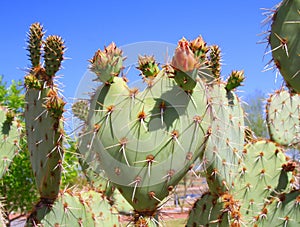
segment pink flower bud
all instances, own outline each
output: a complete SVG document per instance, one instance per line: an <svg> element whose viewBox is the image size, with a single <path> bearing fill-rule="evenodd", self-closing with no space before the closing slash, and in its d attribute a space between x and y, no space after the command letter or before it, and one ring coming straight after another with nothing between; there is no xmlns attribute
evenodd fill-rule
<svg viewBox="0 0 300 227"><path fill-rule="evenodd" d="M184 38L182 38L179 42L174 55L172 59L172 63L170 64L176 69L185 72L193 71L194 69L199 68L199 64L198 59L195 58L194 54L190 48L189 46L189 42Z"/></svg>

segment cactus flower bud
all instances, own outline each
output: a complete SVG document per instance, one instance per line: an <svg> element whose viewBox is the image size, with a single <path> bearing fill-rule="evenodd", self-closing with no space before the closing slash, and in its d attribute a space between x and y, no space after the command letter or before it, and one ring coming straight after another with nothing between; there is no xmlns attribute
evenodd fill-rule
<svg viewBox="0 0 300 227"><path fill-rule="evenodd" d="M227 91L230 91L236 88L237 87L242 85L242 83L244 80L245 79L244 72L243 70L239 71L233 70L229 76L227 80L227 82L226 87L225 87Z"/></svg>
<svg viewBox="0 0 300 227"><path fill-rule="evenodd" d="M198 59L199 58L195 58L194 54L192 51L189 46L189 42L184 38L182 38L179 42L172 60L171 65L174 69L174 78L177 84L181 87L186 91L191 91L196 85L196 80L198 69L200 66Z"/></svg>
<svg viewBox="0 0 300 227"><path fill-rule="evenodd" d="M155 60L154 56L148 56L144 55L146 56L139 56L138 59L138 65L137 70L138 68L141 72L143 77L148 78L153 78L158 74L160 70L159 69L158 64Z"/></svg>
<svg viewBox="0 0 300 227"><path fill-rule="evenodd" d="M176 69L180 70L184 72L188 72L192 71L196 68L199 68L199 64L198 60L194 57L194 53L192 51L189 46L189 42L184 38L182 38L179 42L177 48L176 48L174 57L173 57L171 65Z"/></svg>
<svg viewBox="0 0 300 227"><path fill-rule="evenodd" d="M208 48L205 41L203 40L202 36L198 36L198 37L190 42L190 47L196 57L198 57L203 60L204 60L207 52L208 52Z"/></svg>
<svg viewBox="0 0 300 227"><path fill-rule="evenodd" d="M112 42L109 46L104 49L103 51L101 50L96 51L94 57L90 60L91 64L90 68L92 72L94 72L98 77L98 79L102 82L106 83L110 83L112 82L114 77L119 75L123 67L123 63L122 50L120 49Z"/></svg>

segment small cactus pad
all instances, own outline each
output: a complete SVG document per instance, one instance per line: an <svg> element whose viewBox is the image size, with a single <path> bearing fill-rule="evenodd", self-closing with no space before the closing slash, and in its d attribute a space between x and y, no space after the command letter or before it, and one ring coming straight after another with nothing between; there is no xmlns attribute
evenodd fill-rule
<svg viewBox="0 0 300 227"><path fill-rule="evenodd" d="M211 127L211 134L208 140L207 146L204 153L203 160L203 164L206 168L206 174L207 182L212 193L222 194L230 189L237 173L238 163L241 158L244 145L244 113L241 107L241 103L235 93L231 91L227 91L224 84L218 82L208 88L208 93L211 97L209 102L212 108L213 116L214 116Z"/></svg>
<svg viewBox="0 0 300 227"><path fill-rule="evenodd" d="M33 212L35 219L32 214L27 221L27 226L59 227L87 226L103 227L108 226L119 226L118 215L113 213L113 209L103 195L97 192L89 190L84 190L80 192L73 192L68 190L62 194L58 197L53 205L49 206L46 205L42 202L37 204Z"/></svg>
<svg viewBox="0 0 300 227"><path fill-rule="evenodd" d="M245 79L244 72L243 70L239 71L233 70L235 71L232 71L227 80L226 86L226 90L229 91L230 91L242 85L242 83L244 80Z"/></svg>
<svg viewBox="0 0 300 227"><path fill-rule="evenodd" d="M260 227L271 226L295 227L300 226L300 191L291 191L293 192L279 194L277 197L272 198L267 202L265 204L257 216L255 216L253 220L254 226Z"/></svg>
<svg viewBox="0 0 300 227"><path fill-rule="evenodd" d="M9 167L15 155L18 153L19 149L19 145L20 129L21 131L20 126L16 120L14 120L14 114L10 111L5 108L0 106L0 135L1 139L0 146L0 179Z"/></svg>
<svg viewBox="0 0 300 227"><path fill-rule="evenodd" d="M220 226L224 227L229 226L242 226L240 224L239 206L238 202L234 200L230 194L224 194L220 197L216 195L209 193L204 193L200 199L195 202L193 207L190 212L187 222L186 227L205 226L218 227Z"/></svg>
<svg viewBox="0 0 300 227"><path fill-rule="evenodd" d="M56 96L55 92L48 88L48 89L39 90L33 89L28 89L25 96L26 104L25 119L28 149L29 147L31 161L34 175L36 179L37 186L40 193L41 197L51 199L49 198L55 199L58 193L60 183L64 150L63 149L63 131L61 115L64 103L61 103L61 99Z"/></svg>
<svg viewBox="0 0 300 227"><path fill-rule="evenodd" d="M208 63L213 75L214 75L215 79L220 80L221 72L221 52L220 47L216 45L213 45L209 47L209 63Z"/></svg>
<svg viewBox="0 0 300 227"><path fill-rule="evenodd" d="M272 53L275 64L284 78L288 86L298 93L300 93L300 57L299 53L300 47L300 41L299 37L300 33L300 15L299 11L300 7L300 0L283 0L279 6L274 14L273 18L273 22L271 28L271 32L269 37L269 41L271 45Z"/></svg>
<svg viewBox="0 0 300 227"><path fill-rule="evenodd" d="M54 76L56 72L60 69L61 63L63 59L64 49L65 49L64 42L60 36L52 35L46 38L44 45L44 53L43 58L44 56L46 74L50 77Z"/></svg>
<svg viewBox="0 0 300 227"><path fill-rule="evenodd" d="M44 35L43 29L42 25L38 23L35 23L31 25L30 28L28 35L28 44L27 49L29 52L29 60L31 61L32 67L33 68L38 67L40 64L41 52L43 35Z"/></svg>
<svg viewBox="0 0 300 227"><path fill-rule="evenodd" d="M280 90L282 91L277 91L269 97L266 107L267 117L267 122L271 139L284 146L295 146L295 147L299 146L300 138L300 94L291 94L285 90Z"/></svg>
<svg viewBox="0 0 300 227"><path fill-rule="evenodd" d="M264 203L271 195L276 194L289 189L289 180L291 179L292 175L285 166L287 162L282 149L273 142L264 140L260 140L246 145L244 149L243 162L239 167L239 176L235 178L234 186L234 190L232 193L236 199L240 201L241 207L240 211L243 217L243 221L246 223L251 223L253 217L261 210Z"/></svg>
<svg viewBox="0 0 300 227"><path fill-rule="evenodd" d="M119 226L118 217L118 212L115 208L115 207L110 205L108 200L103 196L103 194L90 190L88 190L88 191L80 193L80 199L82 199L88 207L90 211L86 210L87 216L91 213L95 224L94 226L98 227L115 226L115 227Z"/></svg>

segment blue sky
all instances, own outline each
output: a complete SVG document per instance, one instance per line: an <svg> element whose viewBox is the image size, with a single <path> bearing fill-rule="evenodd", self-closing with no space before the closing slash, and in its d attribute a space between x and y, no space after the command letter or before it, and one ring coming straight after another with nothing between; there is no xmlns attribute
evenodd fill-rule
<svg viewBox="0 0 300 227"><path fill-rule="evenodd" d="M0 5L0 26L1 30L0 45L0 74L4 75L4 80L8 82L12 79L22 79L25 74L24 69L29 66L26 54L26 33L31 23L38 21L43 24L47 31L46 35L55 34L62 36L65 41L67 48L65 56L70 59L63 61L63 68L59 73L63 75L62 82L65 86L65 96L74 97L76 89L88 66L88 61L93 55L96 50L113 41L119 46L144 41L157 41L175 44L184 36L188 39L195 39L200 33L208 44L218 44L223 52L223 66L222 75L227 76L234 69L244 69L246 77L245 85L242 89L245 97L257 89L266 93L271 92L282 83L280 82L275 83L275 71L262 72L264 67L272 57L269 53L263 60L266 44L257 44L265 36L258 36L269 27L262 27L261 21L265 18L261 13L265 12L260 8L272 8L280 0L222 1L209 0L205 1L159 1L155 0L149 1L60 1L56 0L46 1L17 1L1 0Z"/></svg>

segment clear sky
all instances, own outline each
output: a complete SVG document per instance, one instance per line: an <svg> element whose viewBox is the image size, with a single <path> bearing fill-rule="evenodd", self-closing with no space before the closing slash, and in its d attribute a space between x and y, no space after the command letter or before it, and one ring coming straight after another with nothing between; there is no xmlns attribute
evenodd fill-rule
<svg viewBox="0 0 300 227"><path fill-rule="evenodd" d="M262 27L262 20L265 19L262 8L271 8L279 2L279 0L270 0L266 1L260 0L239 1L235 0L219 1L214 0L172 1L155 0L149 1L95 1L71 1L67 0L63 1L54 0L48 1L19 1L1 0L0 5L0 26L1 30L0 43L0 74L4 75L4 80L8 82L12 79L22 79L25 74L24 70L29 64L26 54L26 33L31 23L40 22L47 30L47 35L54 34L62 36L67 47L65 56L70 59L63 61L64 69L59 72L64 76L61 80L64 84L65 96L73 97L78 84L88 67L88 61L93 55L96 50L113 41L119 46L144 41L158 41L176 44L183 36L189 39L195 39L200 33L208 44L218 44L223 52L223 67L222 73L225 77L234 69L244 69L246 78L243 97L257 89L267 93L272 91L280 85L280 81L275 84L275 71L262 72L264 67L272 57L269 53L263 60L266 44L258 44L265 36L258 36L269 28L268 26Z"/></svg>

